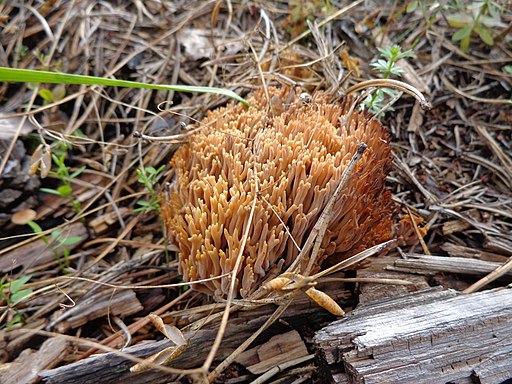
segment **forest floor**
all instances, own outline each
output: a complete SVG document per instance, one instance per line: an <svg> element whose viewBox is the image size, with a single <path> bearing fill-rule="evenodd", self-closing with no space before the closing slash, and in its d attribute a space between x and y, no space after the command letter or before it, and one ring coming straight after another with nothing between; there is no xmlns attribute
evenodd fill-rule
<svg viewBox="0 0 512 384"><path fill-rule="evenodd" d="M483 288L478 282L507 261L504 276L512 267L512 12L507 1L458 2L408 1L176 1L34 1L17 2L0 2L0 66L55 71L160 84L178 84L224 87L246 98L263 85L296 86L313 95L318 89L342 96L352 85L385 76L371 64L383 58L377 49L395 45L414 54L397 62L403 73L389 76L409 84L426 97L432 109L421 109L417 100L406 92L398 98L386 97L369 112L385 109L378 117L391 135L393 164L387 183L396 201L422 219L428 231L421 243L392 251L384 260L409 259L407 266L387 265L392 269L425 277L427 285L470 291ZM220 95L84 85L1 83L0 90L0 382L36 383L38 372L80 361L94 353L163 338L146 316L152 312L181 329L219 310L208 296L182 287L176 259L177 247L165 239L158 201L163 184L173 174L169 162L180 141L159 143L134 137L134 131L153 136L185 134L198 125L208 111L231 101ZM280 320L255 342L260 344L284 330L297 329L311 354L311 335L334 318L318 307L309 310L308 323ZM315 361L308 360L279 375L274 382L322 381L315 372ZM260 376L236 362L220 373L219 382L248 382ZM343 307L348 311L360 301L358 284L344 287ZM178 368L202 367L210 347L204 344L193 360ZM486 281L485 288L506 286L511 275ZM255 330L249 328L247 335L240 329L240 340L225 341L231 351ZM473 260L487 262L488 271L474 271ZM207 368L214 369L228 354L219 353ZM441 257L437 270L423 260L436 256ZM41 143L49 145L53 161L42 150ZM262 312L253 315L269 318L271 312Z"/></svg>

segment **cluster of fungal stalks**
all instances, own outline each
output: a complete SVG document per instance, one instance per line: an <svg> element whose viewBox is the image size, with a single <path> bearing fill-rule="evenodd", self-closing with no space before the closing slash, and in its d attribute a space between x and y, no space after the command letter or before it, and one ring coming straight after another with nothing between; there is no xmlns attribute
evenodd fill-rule
<svg viewBox="0 0 512 384"><path fill-rule="evenodd" d="M278 276L295 260L308 235L319 219L344 170L360 143L364 142L368 147L350 177L348 184L335 204L315 267L317 271L325 258L346 258L374 245L393 238L393 217L397 208L385 186L385 180L391 166L389 135L379 122L362 113L350 110L350 102L334 103L325 94L317 93L310 99L289 88L271 88L266 92L259 90L248 100L250 107L229 105L210 112L200 125L205 127L178 150L171 161L176 177L161 208L169 239L179 247L179 268L185 281L190 282L225 275L220 278L192 285L194 289L202 291L219 298L225 297L229 289L230 276L239 254L243 236L248 228L248 234L237 274L236 291L241 297L247 297L271 276ZM298 271L304 270L308 260L302 260ZM253 219L249 218L255 201Z"/></svg>

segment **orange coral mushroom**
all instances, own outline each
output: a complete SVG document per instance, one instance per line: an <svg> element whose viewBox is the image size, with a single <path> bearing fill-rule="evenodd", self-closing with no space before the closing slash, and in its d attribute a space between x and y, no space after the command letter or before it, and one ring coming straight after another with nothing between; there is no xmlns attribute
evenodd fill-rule
<svg viewBox="0 0 512 384"><path fill-rule="evenodd" d="M273 103L268 103L264 92L260 89L249 100L250 108L230 105L211 112L201 123L206 128L195 135L177 151L171 162L176 172L176 180L171 184L168 196L162 207L163 216L169 238L179 246L179 267L185 281L190 282L230 273L235 265L244 231L250 226L240 269L237 273L236 289L245 298L263 282L269 273L280 274L297 256L309 233L319 218L349 161L362 141L369 146L355 169L346 188L334 207L334 211L322 243L319 262L332 255L348 257L368 247L392 238L393 216L397 208L384 184L391 165L389 136L380 123L358 112L349 112L349 103L330 103L326 95L317 93L311 103L304 103L292 90L271 88L268 94ZM227 294L230 276L195 284L192 287L220 298ZM248 221L254 198L256 202L253 221ZM279 109L275 107L276 101L282 103Z"/></svg>

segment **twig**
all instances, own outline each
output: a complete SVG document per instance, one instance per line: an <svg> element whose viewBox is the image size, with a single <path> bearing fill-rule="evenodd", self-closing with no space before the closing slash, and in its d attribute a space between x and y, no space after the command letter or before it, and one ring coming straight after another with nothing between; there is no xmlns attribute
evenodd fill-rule
<svg viewBox="0 0 512 384"><path fill-rule="evenodd" d="M208 375L208 381L210 383L236 359L242 352L246 350L253 341L266 329L276 321L287 308L291 301L291 299L284 304L278 307L275 311L260 328L256 331L247 339L234 351L220 364Z"/></svg>
<svg viewBox="0 0 512 384"><path fill-rule="evenodd" d="M477 291L486 285L499 278L505 274L512 269L512 257L510 257L508 261L489 274L483 278L479 280L467 288L462 292L466 293L472 293Z"/></svg>
<svg viewBox="0 0 512 384"><path fill-rule="evenodd" d="M310 250L313 246L313 250L306 269L306 274L307 276L315 264L322 240L329 224L332 214L332 209L335 203L339 198L341 193L347 185L351 174L358 161L359 161L367 147L366 143L361 143L345 169L336 188L336 189L326 205L317 223L312 230L305 244L296 259L287 270L287 272L293 271Z"/></svg>
<svg viewBox="0 0 512 384"><path fill-rule="evenodd" d="M312 354L310 355L304 356L278 365L269 370L255 380L249 384L262 384L272 377L281 372L293 366L298 365L311 360L316 356Z"/></svg>
<svg viewBox="0 0 512 384"><path fill-rule="evenodd" d="M423 94L417 89L409 84L401 81L390 79L372 79L363 81L350 87L346 90L346 95L353 93L365 88L372 87L380 87L393 88L409 94L417 99L423 109L430 110L432 107Z"/></svg>

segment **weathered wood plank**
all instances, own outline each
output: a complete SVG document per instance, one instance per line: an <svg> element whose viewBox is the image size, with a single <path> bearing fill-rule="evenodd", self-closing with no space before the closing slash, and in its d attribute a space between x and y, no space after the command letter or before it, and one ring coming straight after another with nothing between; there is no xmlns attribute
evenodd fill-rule
<svg viewBox="0 0 512 384"><path fill-rule="evenodd" d="M70 310L59 318L63 320L58 324L58 330L63 333L71 328L77 328L85 324L90 321L109 314L127 316L137 313L144 309L133 290L125 290L121 291L103 290L85 299Z"/></svg>
<svg viewBox="0 0 512 384"><path fill-rule="evenodd" d="M474 275L486 275L502 265L502 263L473 259L462 257L449 257L412 254L406 254L407 259L396 259L393 267L389 267L390 270L406 271L412 273L421 273L432 274L438 272L443 272L463 274ZM505 275L512 278L512 270Z"/></svg>
<svg viewBox="0 0 512 384"><path fill-rule="evenodd" d="M314 341L323 360L337 378L343 366L348 377L348 382L359 383L408 383L423 384L451 382L471 382L471 377L478 377L481 383L497 383L512 377L512 371L508 368L512 366L512 289L506 288L464 295L451 290L443 291L430 289L359 307L344 319L335 322L317 332Z"/></svg>
<svg viewBox="0 0 512 384"><path fill-rule="evenodd" d="M62 257L64 247L60 246L54 241L49 245L41 239L37 239L14 249L4 254L0 255L0 271L3 272L9 271L20 267L31 268L50 262L55 261L56 256ZM87 240L88 236L87 230L83 223L78 222L68 225L62 234L68 237L73 236L80 237L82 241L74 244L66 245L67 250L72 250L80 246L83 241Z"/></svg>
<svg viewBox="0 0 512 384"><path fill-rule="evenodd" d="M26 349L11 363L0 365L0 383L5 384L26 384L37 383L39 380L38 375L38 371L52 368L59 364L65 357L68 354L69 344L65 339L55 337L46 340L38 351L30 349Z"/></svg>
<svg viewBox="0 0 512 384"><path fill-rule="evenodd" d="M309 355L308 351L305 344L300 335L296 330L292 330L283 334L278 334L265 343L246 351L239 356L235 361L245 366L252 374L261 374L276 366L292 360L302 358Z"/></svg>

